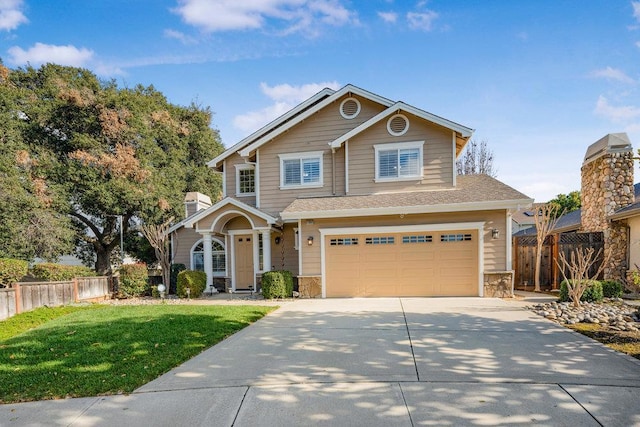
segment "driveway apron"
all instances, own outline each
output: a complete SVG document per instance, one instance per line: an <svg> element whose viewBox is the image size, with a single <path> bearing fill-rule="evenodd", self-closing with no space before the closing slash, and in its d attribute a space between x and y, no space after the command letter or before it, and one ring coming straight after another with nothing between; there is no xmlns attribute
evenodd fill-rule
<svg viewBox="0 0 640 427"><path fill-rule="evenodd" d="M106 425L169 425L276 426L324 425L330 426L507 425L625 425L640 425L640 364L634 359L611 350L598 343L537 316L515 304L497 299L467 298L378 298L354 299L300 300L290 303L127 396L98 397L0 406L0 425L68 425L79 426Z"/></svg>

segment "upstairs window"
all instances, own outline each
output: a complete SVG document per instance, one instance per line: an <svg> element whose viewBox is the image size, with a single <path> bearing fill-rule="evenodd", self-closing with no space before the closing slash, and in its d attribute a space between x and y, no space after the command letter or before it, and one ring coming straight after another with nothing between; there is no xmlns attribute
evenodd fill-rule
<svg viewBox="0 0 640 427"><path fill-rule="evenodd" d="M422 178L423 174L423 142L411 142L409 143L387 144L379 144L374 146L375 152L375 177L376 181L409 180Z"/></svg>
<svg viewBox="0 0 640 427"><path fill-rule="evenodd" d="M310 187L321 187L323 184L323 178L322 173L323 169L322 152L310 152L306 153L296 153L280 155L281 184L281 188Z"/></svg>
<svg viewBox="0 0 640 427"><path fill-rule="evenodd" d="M253 165L236 165L236 187L238 196L248 196L255 195L255 169Z"/></svg>

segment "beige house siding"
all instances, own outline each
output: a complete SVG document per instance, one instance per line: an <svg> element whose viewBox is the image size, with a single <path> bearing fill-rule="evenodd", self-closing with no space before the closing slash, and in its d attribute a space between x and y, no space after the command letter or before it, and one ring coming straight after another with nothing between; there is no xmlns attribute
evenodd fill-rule
<svg viewBox="0 0 640 427"><path fill-rule="evenodd" d="M298 226L295 224L285 224L282 233L272 232L271 260L272 258L271 266L273 270L289 270L294 276L298 275L299 266L298 263L298 250L295 249L295 235L294 228ZM275 237L280 237L281 239L279 244L275 243Z"/></svg>
<svg viewBox="0 0 640 427"><path fill-rule="evenodd" d="M418 225L470 222L485 222L483 237L484 241L483 251L485 271L505 270L507 266L506 253L506 223L507 219L505 210L490 211L418 215L405 215L403 219L398 215L352 218L322 219L314 220L312 225L303 220L301 235L303 243L303 256L302 275L321 275L321 256L320 233L319 229L324 228L369 227L385 226ZM492 228L499 229L500 239L492 239ZM314 236L314 244L306 247L306 239L310 236Z"/></svg>
<svg viewBox="0 0 640 427"><path fill-rule="evenodd" d="M251 228L251 226L245 217L245 215L250 218L253 223L256 227L267 227L267 224L265 220L252 214L248 213L239 214L239 208L231 204L223 207L216 211L215 215L211 214L196 223L196 230L212 230L213 224L215 220L218 220L215 225L215 232L221 232L227 223L234 220L233 217L240 216L246 223L246 228ZM243 228L236 226L234 229L243 229ZM228 214L226 218L224 216L228 211Z"/></svg>
<svg viewBox="0 0 640 427"><path fill-rule="evenodd" d="M387 129L387 121L383 120L350 140L348 144L349 170L349 195L357 195L395 191L407 191L428 190L453 186L453 136L451 131L436 125L431 124L410 114L405 114L409 120L410 126L406 134L398 137L390 135ZM383 182L375 183L375 158L374 145L392 143L410 142L424 141L423 150L423 179L411 181Z"/></svg>
<svg viewBox="0 0 640 427"><path fill-rule="evenodd" d="M172 236L172 251L173 257L172 264L178 264L180 263L185 265L187 269L191 269L191 249L196 242L202 239L202 235L196 232L195 229L187 228L179 228ZM224 238L220 239L224 242Z"/></svg>
<svg viewBox="0 0 640 427"><path fill-rule="evenodd" d="M335 139L382 111L382 107L369 101L361 100L361 112L356 118L349 120L342 117L339 110L341 98L308 118L302 125L296 126L259 149L258 154L259 162L260 208L270 214L275 215L282 210L296 198L302 196L308 197L327 196L332 195L332 166L331 151L328 144ZM319 188L280 189L280 154L309 152L323 151L323 186ZM335 164L342 163L342 181L344 181L344 163L342 150L338 150ZM336 181L336 190L344 192L344 182L340 186L340 181Z"/></svg>
<svg viewBox="0 0 640 427"><path fill-rule="evenodd" d="M244 159L236 153L234 153L225 160L225 168L223 173L225 174L226 192L227 197L232 197L250 206L256 207L256 196L242 196L237 194L236 179L237 170L236 165L245 165L246 163Z"/></svg>

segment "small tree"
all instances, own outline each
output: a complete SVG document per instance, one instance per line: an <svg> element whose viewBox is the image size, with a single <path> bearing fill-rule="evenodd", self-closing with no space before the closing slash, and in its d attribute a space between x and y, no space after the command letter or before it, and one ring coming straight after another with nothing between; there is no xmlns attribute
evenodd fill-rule
<svg viewBox="0 0 640 427"><path fill-rule="evenodd" d="M141 231L154 249L157 260L162 270L162 277L163 283L168 290L170 285L171 263L170 251L168 238L170 225L173 220L173 216L160 225L153 224L143 224L141 227Z"/></svg>
<svg viewBox="0 0 640 427"><path fill-rule="evenodd" d="M534 220L536 228L536 254L535 277L535 291L540 293L540 274L542 255L542 248L545 240L552 230L554 229L560 215L556 214L558 209L557 205L547 203L535 211L534 216Z"/></svg>
<svg viewBox="0 0 640 427"><path fill-rule="evenodd" d="M596 252L593 248L585 248L579 247L570 252L570 258L568 261L564 253L559 253L560 262L556 261L566 282L569 296L575 307L579 307L581 303L581 299L585 291L592 284L592 279L598 277L608 263L610 256L605 255L604 259L600 266L592 277L589 276L589 272L602 253L602 248Z"/></svg>

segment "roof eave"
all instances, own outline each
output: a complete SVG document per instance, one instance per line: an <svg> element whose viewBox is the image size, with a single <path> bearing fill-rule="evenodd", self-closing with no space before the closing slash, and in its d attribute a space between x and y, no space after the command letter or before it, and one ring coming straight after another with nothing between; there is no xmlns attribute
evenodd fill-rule
<svg viewBox="0 0 640 427"><path fill-rule="evenodd" d="M455 212L511 209L513 209L533 203L533 199L516 199L511 200L446 204L425 205L373 208L364 208L333 210L319 211L283 212L280 215L283 220L333 218L367 216L376 216L402 214L427 214L432 213Z"/></svg>

